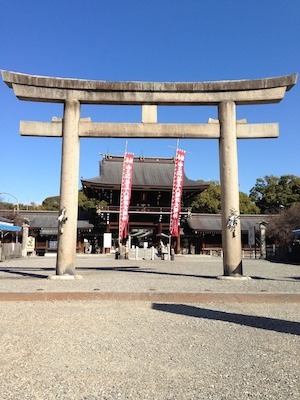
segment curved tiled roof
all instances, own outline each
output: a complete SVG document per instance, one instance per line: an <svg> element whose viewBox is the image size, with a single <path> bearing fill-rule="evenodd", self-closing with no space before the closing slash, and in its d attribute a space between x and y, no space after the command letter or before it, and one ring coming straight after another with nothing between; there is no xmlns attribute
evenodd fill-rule
<svg viewBox="0 0 300 400"><path fill-rule="evenodd" d="M134 157L133 172L132 189L147 188L172 189L173 183L174 168L175 164L173 158L158 158ZM88 179L82 179L83 186L97 186L101 187L110 186L120 186L121 184L123 163L123 157L113 156L106 156L102 161L100 165L100 176ZM208 185L187 178L185 174L184 175L183 190L196 189L203 191Z"/></svg>
<svg viewBox="0 0 300 400"><path fill-rule="evenodd" d="M186 218L187 225L194 231L205 232L222 232L221 214L196 214L192 213L190 217ZM255 226L256 229L259 229L259 224L263 222L267 222L271 215L253 214L244 214L240 216L241 222L241 231L247 231Z"/></svg>
<svg viewBox="0 0 300 400"><path fill-rule="evenodd" d="M58 229L58 221L59 211L25 211L21 210L20 213L22 217L27 219L29 224L30 228L51 228ZM86 220L82 220L78 219L77 224L77 229L90 229L94 226Z"/></svg>

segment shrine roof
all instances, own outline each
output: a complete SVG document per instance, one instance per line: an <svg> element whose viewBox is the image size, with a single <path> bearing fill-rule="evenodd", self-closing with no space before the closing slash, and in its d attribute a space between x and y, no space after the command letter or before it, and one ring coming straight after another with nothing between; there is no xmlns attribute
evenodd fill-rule
<svg viewBox="0 0 300 400"><path fill-rule="evenodd" d="M58 221L59 211L25 211L21 210L20 213L22 217L27 219L29 224L30 228L36 228L41 229L49 228L58 229ZM92 229L93 225L88 222L90 221L78 219L77 222L77 228L82 230L87 229Z"/></svg>
<svg viewBox="0 0 300 400"><path fill-rule="evenodd" d="M196 214L192 213L191 216L186 219L187 224L192 230L202 232L219 232L222 230L221 215L219 214ZM240 216L241 224L241 231L247 231L254 228L258 230L260 223L266 223L270 217L269 215L255 214L243 214Z"/></svg>
<svg viewBox="0 0 300 400"><path fill-rule="evenodd" d="M164 189L168 190L172 189L173 183L174 170L175 162L174 158L144 157L134 157L132 185L132 189L151 189ZM122 176L123 162L124 158L120 156L114 156L106 155L100 163L100 176L88 179L82 179L82 184L87 187L112 188L110 187L120 188ZM208 183L200 183L196 181L188 179L184 173L183 190L203 190L208 187Z"/></svg>

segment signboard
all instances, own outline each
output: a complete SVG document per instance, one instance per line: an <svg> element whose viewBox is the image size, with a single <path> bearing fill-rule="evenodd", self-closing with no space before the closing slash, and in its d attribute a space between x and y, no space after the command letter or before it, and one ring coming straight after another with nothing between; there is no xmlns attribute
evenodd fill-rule
<svg viewBox="0 0 300 400"><path fill-rule="evenodd" d="M253 246L255 245L255 227L252 227L248 229L248 245Z"/></svg>
<svg viewBox="0 0 300 400"><path fill-rule="evenodd" d="M106 248L111 248L112 238L112 233L104 233L103 242L103 247Z"/></svg>
<svg viewBox="0 0 300 400"><path fill-rule="evenodd" d="M176 153L174 173L172 194L171 209L170 228L170 232L171 236L178 236L179 232L179 223L181 207L181 202L182 192L184 173L184 165L185 151L177 149Z"/></svg>
<svg viewBox="0 0 300 400"><path fill-rule="evenodd" d="M49 240L48 245L48 249L51 250L56 251L57 249L57 244L58 244L57 240Z"/></svg>
<svg viewBox="0 0 300 400"><path fill-rule="evenodd" d="M121 188L120 203L119 226L119 238L122 239L126 238L127 236L129 217L129 209L131 194L132 179L133 165L133 160L134 154L126 152L124 156L123 168L122 177Z"/></svg>
<svg viewBox="0 0 300 400"><path fill-rule="evenodd" d="M26 251L29 252L33 252L35 248L35 238L32 236L28 236L26 246Z"/></svg>

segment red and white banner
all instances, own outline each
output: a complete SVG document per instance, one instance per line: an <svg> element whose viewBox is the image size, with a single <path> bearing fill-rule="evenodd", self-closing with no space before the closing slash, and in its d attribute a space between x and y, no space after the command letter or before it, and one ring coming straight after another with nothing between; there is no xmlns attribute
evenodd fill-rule
<svg viewBox="0 0 300 400"><path fill-rule="evenodd" d="M171 236L175 236L178 237L179 231L179 223L181 207L181 202L182 192L184 173L184 165L185 151L177 149L176 153L174 173L173 184L172 198L171 205L170 231Z"/></svg>
<svg viewBox="0 0 300 400"><path fill-rule="evenodd" d="M133 165L133 160L134 154L126 152L124 156L123 168L122 177L121 187L120 202L119 227L119 238L122 239L127 238L129 217L129 209L131 194L132 179Z"/></svg>

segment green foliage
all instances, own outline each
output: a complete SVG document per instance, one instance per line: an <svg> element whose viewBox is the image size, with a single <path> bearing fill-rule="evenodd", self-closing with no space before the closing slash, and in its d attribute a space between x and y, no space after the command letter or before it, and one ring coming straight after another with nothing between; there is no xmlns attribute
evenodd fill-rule
<svg viewBox="0 0 300 400"><path fill-rule="evenodd" d="M43 210L54 211L58 211L59 209L59 201L60 197L58 196L53 196L45 199L42 203L42 208Z"/></svg>
<svg viewBox="0 0 300 400"><path fill-rule="evenodd" d="M22 204L21 206L20 204L20 209L27 210L43 210L43 206L41 205L36 204L35 202L31 202L28 206L28 203L26 206Z"/></svg>
<svg viewBox="0 0 300 400"><path fill-rule="evenodd" d="M239 192L240 209L240 213L243 214L258 214L260 213L260 209L253 203L248 195L243 192Z"/></svg>
<svg viewBox="0 0 300 400"><path fill-rule="evenodd" d="M19 204L3 201L3 199L0 195L0 210L15 210L15 211L19 209L20 210L37 210L42 209L42 206L38 205L37 205L33 202L29 203L31 204L27 204L17 203Z"/></svg>
<svg viewBox="0 0 300 400"><path fill-rule="evenodd" d="M221 190L220 186L217 182L213 181L205 191L198 195L193 199L192 206L192 212L209 213L221 213ZM248 195L240 191L240 214L258 214L260 210L250 199Z"/></svg>
<svg viewBox="0 0 300 400"><path fill-rule="evenodd" d="M78 208L82 210L85 210L96 209L97 206L104 208L107 206L107 203L104 201L99 202L99 201L92 199L86 198L88 197L84 194L83 190L79 190L78 195ZM38 207L38 209L41 209L51 211L58 211L59 209L59 205L60 197L58 196L47 197L42 203L42 206ZM37 209L37 207L34 208Z"/></svg>
<svg viewBox="0 0 300 400"><path fill-rule="evenodd" d="M5 202L1 201L1 197L0 199L0 209L3 210L12 210L16 209L16 207L13 203Z"/></svg>
<svg viewBox="0 0 300 400"><path fill-rule="evenodd" d="M80 190L78 193L78 207L83 210L94 209L96 208L97 201L92 199L90 199L84 194L83 190Z"/></svg>
<svg viewBox="0 0 300 400"><path fill-rule="evenodd" d="M219 214L221 211L221 193L220 186L214 183L210 183L209 187L204 191L195 197L191 204L192 208L192 212L207 213L214 213Z"/></svg>
<svg viewBox="0 0 300 400"><path fill-rule="evenodd" d="M300 202L300 178L293 175L285 175L278 177L272 175L262 178L258 178L255 185L250 192L250 197L261 210L262 213L278 213L281 209L290 207L293 203Z"/></svg>

